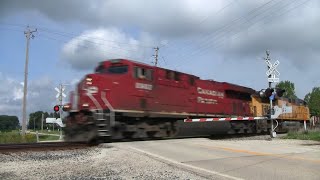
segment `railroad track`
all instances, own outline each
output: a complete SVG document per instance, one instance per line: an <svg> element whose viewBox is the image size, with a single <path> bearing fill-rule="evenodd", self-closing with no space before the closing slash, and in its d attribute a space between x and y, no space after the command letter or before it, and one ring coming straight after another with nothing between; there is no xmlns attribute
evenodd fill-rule
<svg viewBox="0 0 320 180"><path fill-rule="evenodd" d="M93 145L90 145L85 143L75 142L45 142L41 143L27 143L7 144L0 144L0 153L3 152L7 152L26 151L45 151L60 150L79 149L88 148Z"/></svg>

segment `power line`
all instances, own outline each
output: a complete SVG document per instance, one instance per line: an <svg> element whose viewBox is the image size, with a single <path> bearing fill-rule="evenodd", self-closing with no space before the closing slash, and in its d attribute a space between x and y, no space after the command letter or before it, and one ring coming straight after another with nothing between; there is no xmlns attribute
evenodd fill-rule
<svg viewBox="0 0 320 180"><path fill-rule="evenodd" d="M114 49L118 49L122 51L133 52L135 53L138 52L139 49L134 50L121 48L116 46L112 46L108 44L109 45L102 43L104 42L96 42L89 40L85 39L81 39L90 44L96 45L99 45L111 47ZM62 40L55 38L54 38L51 36L46 35L42 34L41 35L46 37L50 39L60 41L66 43L70 42L70 40ZM78 45L80 45L79 43ZM88 47L87 45L86 47Z"/></svg>
<svg viewBox="0 0 320 180"><path fill-rule="evenodd" d="M96 46L96 47L103 46L107 46L112 48L113 49L117 49L121 52L123 52L123 54L118 54L118 53L113 52L105 50L102 50L100 47L100 52L101 52L105 55L112 55L121 57L129 59L139 59L141 58L137 52L139 52L139 49L134 50L121 48L120 47L112 46L104 44L104 42L95 42L91 40L85 40L86 43L87 41L87 46L86 44L78 43L77 45L78 47L93 48L88 44L92 44ZM67 43L71 41L69 40L65 40L45 34L49 32L46 32L41 34L40 39L43 38L47 40L51 40L59 42ZM130 54L137 54L137 57L127 56L129 55L124 55L124 54L128 54L129 52L133 52ZM17 24L4 24L7 25L18 27L22 27L21 25ZM50 33L53 35L58 35L60 34L54 33ZM68 36L58 36L61 37L70 37ZM81 36L84 38L90 36ZM138 44L136 48L139 46ZM135 44L130 44L133 45ZM1 26L1 22L0 24ZM74 42L76 42L75 40ZM72 43L71 44L72 46Z"/></svg>
<svg viewBox="0 0 320 180"><path fill-rule="evenodd" d="M152 46L146 45L141 45L137 44L127 43L111 40L106 39L102 38L93 37L85 35L82 34L82 35L77 34L73 33L62 32L62 31L51 30L47 28L41 27L43 28L39 28L39 30L43 30L42 31L58 35L67 37L72 38L74 38L76 36L80 37L84 37L85 39L85 37L90 38L94 40L98 40L106 42L112 42L117 44L132 46L137 46L145 48L152 48Z"/></svg>
<svg viewBox="0 0 320 180"><path fill-rule="evenodd" d="M45 32L62 36L72 38L74 38L78 36L83 37L88 37L92 39L108 42L112 42L118 44L132 46L132 45L147 48L151 48L154 46L150 45L143 45L128 43L111 40L106 39L102 38L93 37L81 34L80 35L76 33L60 31L58 30L54 30L49 28L38 26L37 26L38 28L36 29L43 31L41 32ZM0 24L4 25L20 27L26 27L24 26L26 25L3 22L0 21Z"/></svg>
<svg viewBox="0 0 320 180"><path fill-rule="evenodd" d="M247 27L248 28L259 22L263 21L265 19L270 16L271 16L275 15L272 13L271 13L267 14L268 15L262 17L262 18L255 22L251 23L251 25L249 24L251 26ZM290 5L291 4L295 4L293 3L299 0L294 0L296 1L289 1L289 3L275 10L274 12L279 12L280 10L285 8L285 7ZM222 41L220 37L220 41L213 46L212 45L213 49L214 49L218 48L220 44L221 45L223 42L223 38ZM236 35L242 32L241 30L231 35L232 36ZM285 11L285 13L283 13L276 17L279 17L283 15L288 12L290 11ZM296 8L301 5L305 3L302 3L295 7ZM268 19L271 20L273 19ZM308 1L310 0L306 0ZM229 32L231 32L230 30Z"/></svg>
<svg viewBox="0 0 320 180"><path fill-rule="evenodd" d="M103 46L107 46L112 48L113 49L117 49L121 52L123 53L123 54L119 54L112 52L104 50L102 52L100 48L101 53L108 54L118 56L129 59L133 58L134 59L140 59L139 53L136 53L140 50L138 47L148 48L152 49L150 47L137 44L127 43L123 43L115 41L107 40L100 38L93 37L84 35L81 35L77 37L80 41L80 39L84 40L87 44L87 45L79 43L76 45L80 47L91 48L88 44L92 44L96 46L96 47ZM69 40L63 40L59 38L50 36L44 33L53 34L51 35L67 38L76 38L71 34L73 33L65 33L57 31L54 31L47 28L38 28L39 31L40 29L42 33L40 37L43 38L51 40L58 41L65 43L67 43L71 41ZM22 25L18 24L6 23L0 22L0 25L5 25L17 27L22 27ZM129 55L123 55L128 53L131 54L138 54L137 57L127 56ZM120 47L122 46L115 46L120 44L124 44L129 45L122 48ZM114 45L110 44L105 44L107 42L109 42L118 43ZM101 42L98 42L93 40L97 40ZM128 47L131 46L133 47Z"/></svg>
<svg viewBox="0 0 320 180"><path fill-rule="evenodd" d="M215 13L212 15L217 15L219 14L232 5L235 1L236 0L234 0L228 4L220 9ZM206 16L204 19L201 20L199 24L194 24L195 27L195 25L199 26L205 22L211 15ZM181 43L192 44L193 42L193 40L192 40L188 39L190 40L186 40L183 42Z"/></svg>
<svg viewBox="0 0 320 180"><path fill-rule="evenodd" d="M193 52L188 58L190 58L195 55L201 52L203 52L203 50L208 49L210 47L212 47L210 44L206 44L206 46L201 49L200 47L198 50L194 51ZM218 46L219 45L221 44L221 40L220 42L215 44L213 47L214 48L215 50ZM220 38L220 41L222 36L218 37L220 36L216 36L215 40L219 40ZM290 2L292 3L289 3L284 6L282 7L285 7L289 5L296 1L291 2L293 1ZM268 16L264 16L264 17L259 20L261 20L265 18L270 15L270 14L270 13L266 15ZM256 23L261 21L257 21L255 22L249 26L250 28L253 24L257 24ZM238 33L242 32L241 29L240 31L232 35L240 34ZM249 22L252 19L256 17L254 17L250 19L245 22ZM277 12L281 9L283 8L280 8L275 11ZM226 33L232 32L232 30L230 30ZM187 62L185 61L183 62L181 63L183 63ZM284 14L283 12L282 16Z"/></svg>
<svg viewBox="0 0 320 180"><path fill-rule="evenodd" d="M203 45L208 45L208 43L211 43L212 37L210 36L214 35L213 37L215 38L222 33L223 34L225 30L226 30L230 27L237 25L236 23L244 19L245 20L247 19L246 16L242 16L233 20L229 23L226 23L226 24L222 26L217 28L217 29L212 32L206 33L203 37L202 39L205 44ZM254 12L259 12L260 9L262 9L267 6L275 0L271 0L255 8L247 13L247 15L250 15L256 13ZM182 57L189 56L190 58L189 54L183 54L183 56L179 58L183 59L182 58ZM192 45L189 46L189 51L191 51ZM185 49L186 50L188 49L188 45ZM264 12L266 12L265 10ZM192 52L194 52L193 50Z"/></svg>
<svg viewBox="0 0 320 180"><path fill-rule="evenodd" d="M101 52L105 55L112 55L121 57L129 59L133 58L137 58L136 57L132 57L131 55L131 57L127 55L115 53L116 52L112 52L105 50L101 50L100 48L100 52ZM50 40L57 41L65 43L69 42L68 41L64 40L62 40L55 38L52 37L47 35L41 34L40 38L44 38ZM77 44L78 47L91 48L93 48L89 46L84 44ZM92 44L97 45L104 45L106 44L96 43L91 42ZM125 51L127 50L123 49L121 50ZM138 52L136 51L131 51L134 52Z"/></svg>

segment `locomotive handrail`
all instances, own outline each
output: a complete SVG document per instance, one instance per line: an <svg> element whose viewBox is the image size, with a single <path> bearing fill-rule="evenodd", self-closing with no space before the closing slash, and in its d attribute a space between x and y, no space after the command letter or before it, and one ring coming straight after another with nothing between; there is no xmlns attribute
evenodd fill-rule
<svg viewBox="0 0 320 180"><path fill-rule="evenodd" d="M96 98L94 98L92 94L88 91L87 91L86 95L87 93L87 95L92 101L98 109L102 109L102 107L98 101L97 102Z"/></svg>
<svg viewBox="0 0 320 180"><path fill-rule="evenodd" d="M106 92L104 92L109 89L106 89L106 90L102 90L101 93L101 98L102 100L109 109L110 111L110 124L112 127L115 123L115 114L114 109L108 100L107 100L106 96Z"/></svg>
<svg viewBox="0 0 320 180"><path fill-rule="evenodd" d="M114 110L110 103L109 102L106 98L106 94L104 90L101 90L101 98L102 100L109 109L110 111L110 125L113 126L114 124L114 119L115 121L114 117L115 113L114 115ZM93 97L93 96L88 90L87 95L93 102L98 109L99 112L100 110L102 114L103 113L103 109L99 102L97 101L95 97Z"/></svg>
<svg viewBox="0 0 320 180"><path fill-rule="evenodd" d="M110 110L110 111L114 111L114 110L110 103L107 99L106 97L106 93L104 89L101 93L101 98L105 104Z"/></svg>

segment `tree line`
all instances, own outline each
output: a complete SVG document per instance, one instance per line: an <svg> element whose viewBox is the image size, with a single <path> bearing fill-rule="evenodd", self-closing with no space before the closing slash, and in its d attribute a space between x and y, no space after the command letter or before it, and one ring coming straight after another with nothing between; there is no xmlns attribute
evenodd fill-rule
<svg viewBox="0 0 320 180"><path fill-rule="evenodd" d="M29 116L29 120L27 124L28 129L34 129L39 130L41 129L42 121L43 119L43 127L44 129L49 128L56 128L57 126L58 125L50 124L46 124L46 120L44 120L48 117L53 117L57 118L59 117L59 113L51 113L40 111L35 111L37 112L30 113ZM21 129L21 126L19 120L17 116L1 115L0 116L0 131L9 131L14 130ZM44 115L42 120L42 114Z"/></svg>
<svg viewBox="0 0 320 180"><path fill-rule="evenodd" d="M0 115L0 131L8 131L18 129L20 126L18 117L16 116Z"/></svg>
<svg viewBox="0 0 320 180"><path fill-rule="evenodd" d="M43 129L50 128L53 126L57 127L56 126L52 124L46 124L46 118L51 117L59 118L59 113L53 112L55 113L50 113L41 111L37 111L29 114L28 128L28 129L32 129L39 130L42 128L42 122L43 124ZM43 120L42 117L42 113L43 115Z"/></svg>
<svg viewBox="0 0 320 180"><path fill-rule="evenodd" d="M311 117L312 116L320 116L320 87L314 87L311 92L307 93L304 98L304 100L307 104L309 108ZM285 89L286 91L283 96L283 97L293 99L297 99L297 97L295 91L295 86L293 82L287 81L281 81L276 85L276 89L277 88Z"/></svg>

